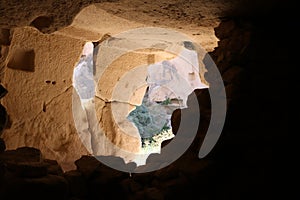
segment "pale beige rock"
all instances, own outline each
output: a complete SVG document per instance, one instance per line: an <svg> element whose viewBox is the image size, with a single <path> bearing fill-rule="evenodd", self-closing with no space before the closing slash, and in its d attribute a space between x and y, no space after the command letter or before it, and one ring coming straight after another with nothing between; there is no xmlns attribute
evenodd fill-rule
<svg viewBox="0 0 300 200"><path fill-rule="evenodd" d="M116 155L121 156L127 161L134 159L126 154L126 152L139 152L141 146L140 137L135 127L125 119L128 114L135 106L140 104L146 88L145 84L146 66L152 63L175 58L175 54L163 52L163 49L168 48L163 44L158 43L152 48L161 48L161 50L145 49L125 54L111 63L105 63L105 57L100 64L107 64L110 68L100 67L96 73L97 77L102 77L97 84L96 96L100 97L87 102L82 107L78 96L73 95L74 91L72 85L73 70L79 60L85 41L97 41L107 37L133 28L144 27L145 24L115 16L103 10L100 5L91 5L82 10L75 18L71 25L61 29L51 34L43 34L34 28L29 27L15 28L8 52L3 48L7 54L3 63L7 66L3 83L9 92L2 102L7 109L12 123L10 129L5 130L3 137L9 150L22 146L32 146L40 149L45 157L57 160L65 170L74 168L73 161L84 155L92 153L98 155ZM205 48L210 49L216 45L217 40L213 33L213 27L205 27L201 36L195 41L201 44L206 44ZM144 66L137 74L138 79L134 77L135 82L131 82L126 93L121 92L121 88L126 85L122 78L130 71L138 66ZM85 122L75 125L74 120L94 119L92 128ZM122 42L132 45L137 36L133 35L130 39ZM73 117L74 108L86 114ZM183 32L195 39L188 26ZM202 82L205 69L200 66L200 75ZM109 147L110 143L115 145L121 149L113 149ZM174 43L177 38L166 35L166 39L172 39ZM111 50L111 56L119 52L115 50ZM111 39L112 44L121 41ZM200 61L205 55L199 55ZM178 25L170 24L170 28ZM77 103L72 105L74 98ZM133 45L140 45L139 41ZM77 126L81 127L79 132ZM89 144L85 146L81 143Z"/></svg>
<svg viewBox="0 0 300 200"><path fill-rule="evenodd" d="M21 27L30 25L35 27L44 33L51 33L57 30L67 26L71 24L75 16L85 7L93 3L105 2L102 0L78 0L66 1L46 0L42 1L38 0L27 1L21 2L17 0L2 0L0 3L0 27L9 28Z"/></svg>
<svg viewBox="0 0 300 200"><path fill-rule="evenodd" d="M5 73L4 84L9 92L3 99L2 103L6 107L12 122L11 128L4 131L3 136L8 149L14 149L21 146L30 146L41 149L44 156L50 159L56 159L66 167L70 165L83 154L87 154L85 147L81 144L74 125L72 113L72 76L74 66L78 60L84 44L82 41L67 37L55 35L45 35L32 28L27 27L15 29L8 56L8 60L15 56L14 53L17 49L26 50L31 50L35 52L34 67L34 72L25 71L7 68Z"/></svg>
<svg viewBox="0 0 300 200"><path fill-rule="evenodd" d="M135 105L140 105L144 96L147 86L146 80L147 74L147 66L152 63L160 61L168 58L172 58L175 56L166 53L161 54L162 51L148 49L143 51L131 52L122 55L104 70L100 78L96 89L95 108L100 128L111 143L110 146L115 149L119 148L123 150L115 153L115 155L123 157L127 162L129 161L136 160L139 155L135 157L128 157L124 151L137 154L141 153L141 141L139 133L137 129L127 118L128 114L135 108ZM107 154L110 150L107 149L101 152L99 151L95 154ZM105 68L105 65L101 65L96 67L101 71L101 67Z"/></svg>
<svg viewBox="0 0 300 200"><path fill-rule="evenodd" d="M147 81L149 86L149 99L152 101L156 101L161 102L167 99L178 99L182 100L182 106L186 107L187 98L195 89L199 89L208 88L208 85L201 82L199 74L199 62L198 57L196 51L189 50L183 47L182 48L178 56L168 61L158 62L154 64L149 65L148 70L148 77Z"/></svg>

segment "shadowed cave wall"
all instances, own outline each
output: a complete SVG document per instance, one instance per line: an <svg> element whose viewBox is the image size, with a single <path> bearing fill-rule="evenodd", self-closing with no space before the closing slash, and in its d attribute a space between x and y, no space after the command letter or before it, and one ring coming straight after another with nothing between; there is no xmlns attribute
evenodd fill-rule
<svg viewBox="0 0 300 200"><path fill-rule="evenodd" d="M273 171L274 146L279 145L277 138L287 133L287 111L277 107L284 104L284 97L278 94L286 88L286 84L277 84L275 88L273 83L287 83L287 76L286 67L290 65L289 58L290 42L281 40L290 36L286 30L291 29L296 32L297 23L286 22L284 17L275 22L271 20L284 8L273 6L265 6L269 3L249 3L250 7L240 5L220 16L220 23L215 29L215 34L219 39L218 46L210 54L216 63L222 75L226 89L228 104L226 123L221 137L215 148L206 158L199 160L197 155L210 118L210 104L208 91L204 90L197 91L201 109L201 120L198 134L192 145L184 155L170 166L155 172L143 174L127 174L113 170L105 166L92 157L84 156L75 162L76 170L64 172L56 161L45 158L39 150L28 147L5 151L5 141L0 140L0 191L1 199L12 199L20 194L31 199L102 199L118 198L133 199L159 199L190 198L197 196L202 199L250 199L270 198L274 196L273 181L274 176ZM1 59L5 59L13 30L10 25L6 25L1 31ZM174 112L172 118L172 125L176 133L176 122L180 116L180 112ZM1 122L6 116L4 110L1 106ZM9 129L10 124L9 118L5 128ZM30 58L30 53L26 52L26 58ZM278 29L279 22L284 28ZM278 116L275 121L274 115Z"/></svg>

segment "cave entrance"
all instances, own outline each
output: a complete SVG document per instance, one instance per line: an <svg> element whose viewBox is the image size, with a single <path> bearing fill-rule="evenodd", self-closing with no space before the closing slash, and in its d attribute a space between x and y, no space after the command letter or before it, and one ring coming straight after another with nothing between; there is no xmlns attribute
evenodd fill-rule
<svg viewBox="0 0 300 200"><path fill-rule="evenodd" d="M162 142L174 138L171 119L173 112L177 109L187 108L187 98L196 89L208 88L201 80L199 63L197 51L193 47L193 42L183 41L173 44L174 51L151 48L147 49L138 49L134 51L124 51L122 55L115 58L109 63L110 56L121 50L120 46L124 45L124 40L111 38L95 47L91 41L84 45L81 57L74 70L73 79L73 84L76 94L73 98L73 114L76 128L81 140L92 155L99 156L115 156L123 158L125 162L134 162L138 165L144 165L149 155L155 153L161 153ZM125 39L126 45L131 44L129 39ZM177 119L176 123L180 123Z"/></svg>
<svg viewBox="0 0 300 200"><path fill-rule="evenodd" d="M82 103L89 101L94 98L95 94L95 86L93 76L93 70L94 66L93 61L93 54L94 46L92 42L87 42L84 46L81 56L79 61L74 69L73 78L73 85L79 96Z"/></svg>
<svg viewBox="0 0 300 200"><path fill-rule="evenodd" d="M128 116L128 120L132 122L137 128L141 137L142 147L141 151L146 154L149 153L159 153L161 149L161 143L166 140L173 139L174 135L172 131L171 121L171 117L174 109L181 105L177 104L167 96L165 97L166 99L162 101L157 101L150 99L149 94L152 94L149 91L149 87L147 87L144 97L140 106L136 106L134 110L130 112Z"/></svg>
<svg viewBox="0 0 300 200"><path fill-rule="evenodd" d="M205 88L208 86L201 82L199 74L199 66L198 55L192 42L188 41L184 41L180 44L182 48L178 55L171 59L153 63L147 66L147 74L146 81L148 86L145 92L141 105L137 106L134 110L130 112L127 118L136 126L141 137L142 145L142 152L147 153L160 153L162 141L171 139L176 136L173 133L171 122L172 113L177 109L182 109L187 107L187 99L192 90Z"/></svg>

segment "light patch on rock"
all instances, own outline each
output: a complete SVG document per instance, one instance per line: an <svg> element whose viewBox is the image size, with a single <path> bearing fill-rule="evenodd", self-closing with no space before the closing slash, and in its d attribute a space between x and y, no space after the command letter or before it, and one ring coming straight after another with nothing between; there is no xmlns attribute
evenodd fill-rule
<svg viewBox="0 0 300 200"><path fill-rule="evenodd" d="M96 156L107 155L113 155L122 157L127 162L134 162L138 165L145 165L148 156L152 153L160 153L161 149L161 143L174 137L171 125L171 117L174 110L179 109L186 108L188 95L196 89L208 88L208 85L201 81L199 61L197 52L183 46L173 45L179 55L173 55L160 50L140 50L124 54L112 63L105 70L105 64L99 61L102 54L97 54L97 59L91 59L92 51L84 49L81 59L74 71L74 84L78 97L73 100L73 108L81 104L82 109L75 109L74 117L76 126L81 139L91 154ZM116 40L112 39L111 42L116 44L121 43L129 44L130 40ZM95 91L95 97L89 92L90 96L87 97L81 94L88 91ZM90 71L87 74L83 69L94 69L97 71ZM108 45L108 52L121 49L113 49ZM92 60L97 60L97 66L93 66ZM101 73L98 83L95 77ZM105 44L102 48L102 53L105 48ZM95 86L92 84L94 78ZM83 85L78 83L82 81Z"/></svg>

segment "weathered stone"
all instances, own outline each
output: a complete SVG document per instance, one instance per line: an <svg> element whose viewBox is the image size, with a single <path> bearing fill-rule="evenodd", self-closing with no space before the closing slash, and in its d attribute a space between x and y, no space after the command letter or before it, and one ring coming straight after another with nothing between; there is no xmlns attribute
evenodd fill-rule
<svg viewBox="0 0 300 200"><path fill-rule="evenodd" d="M58 25L58 16L45 13L37 13L33 16L29 14L18 20L22 25L30 25L36 27L18 27L14 29L6 61L7 68L3 82L8 88L9 93L3 100L11 119L11 128L3 134L8 149L14 149L20 146L31 146L41 149L46 158L56 159L65 170L74 169L73 162L81 156L91 153L98 155L113 155L123 156L126 161L132 161L130 157L110 149L105 145L100 144L98 149L86 147L82 144L73 121L72 104L72 78L73 70L79 60L83 45L87 41L98 41L107 34L114 35L124 31L143 26L143 24L121 18L103 10L100 5L91 5L82 10L72 21L71 25L67 27ZM99 121L103 126L103 137L93 143L97 144L105 136L119 147L132 152L137 152L141 145L139 137L131 137L136 131L133 126L129 125L132 129L123 135L124 131L110 130L113 126L115 130L120 121L115 123L108 117L113 109L108 104L95 100L97 110L99 103L103 112L97 112ZM115 75L122 75L140 64L148 64L163 60L168 56L160 54L157 58L145 51L141 51L134 55L129 53L112 63L111 69L105 72L101 83L108 94L114 87L109 84L119 83ZM214 36L212 27L201 27L201 34L193 35L192 30L200 27L187 25L184 29L180 24L180 29L195 39L207 49L214 49L217 40ZM154 45L152 50L157 47L166 48L164 43L159 43ZM130 105L123 109L129 111L135 106ZM43 32L49 33L58 30L52 34L41 34L36 28ZM101 116L105 116L106 120L99 120ZM32 103L24 105L25 100ZM138 99L137 95L130 100ZM109 19L103 20L99 24L99 19ZM2 14L9 18L7 13ZM37 6L34 2L31 6ZM15 6L9 11L15 10ZM55 4L57 10L59 5ZM92 136L98 137L96 133ZM194 77L191 72L190 77ZM121 67L130 64L126 67Z"/></svg>
<svg viewBox="0 0 300 200"><path fill-rule="evenodd" d="M48 29L50 27L53 22L53 17L49 16L51 17L45 16L40 16L36 18L31 22L31 24L30 25L42 31Z"/></svg>
<svg viewBox="0 0 300 200"><path fill-rule="evenodd" d="M45 160L43 162L48 164L47 168L48 174L57 175L61 175L59 176L63 175L63 171L61 167L56 160L43 159Z"/></svg>
<svg viewBox="0 0 300 200"><path fill-rule="evenodd" d="M0 155L0 159L8 163L24 163L29 162L27 163L33 162L38 163L42 161L42 155L40 151L40 150L30 147L21 147L15 150L8 150L1 154Z"/></svg>
<svg viewBox="0 0 300 200"><path fill-rule="evenodd" d="M238 81L240 80L240 76L242 72L243 71L241 67L236 66L232 66L234 67L231 67L222 74L223 81L226 83L224 84L229 83L237 83L235 84L239 83Z"/></svg>
<svg viewBox="0 0 300 200"><path fill-rule="evenodd" d="M217 66L221 74L222 74L230 67L230 63L228 62L226 61L228 60L223 60L225 61L222 61L218 63L217 62Z"/></svg>
<svg viewBox="0 0 300 200"><path fill-rule="evenodd" d="M0 154L0 160L2 160L6 165L7 170L8 170L18 176L23 177L34 178L41 177L47 175L47 170L48 164L44 162L43 162L41 153L38 149L27 147L21 147L23 148L19 148L16 150L8 150Z"/></svg>
<svg viewBox="0 0 300 200"><path fill-rule="evenodd" d="M5 24L6 27L27 26L31 25L37 28L44 33L50 33L62 28L71 24L74 18L78 13L82 9L92 3L96 3L103 2L102 0L95 0L91 1L87 0L81 1L65 2L64 4L53 1L52 0L45 2L41 5L39 1L35 0L30 3L31 4L26 4L27 6L14 3L8 4L4 7L0 5L1 11L0 13L2 17L0 21L0 24ZM46 8L51 8L50 10L46 10ZM19 12L22 10L24 12Z"/></svg>
<svg viewBox="0 0 300 200"><path fill-rule="evenodd" d="M163 183L163 187L166 188L171 191L175 191L187 185L189 181L184 175L180 174L177 178L167 180Z"/></svg>
<svg viewBox="0 0 300 200"><path fill-rule="evenodd" d="M134 193L140 191L143 187L143 186L135 181L131 178L126 178L128 179L125 179L121 181L121 186L122 184L123 189L129 193Z"/></svg>
<svg viewBox="0 0 300 200"><path fill-rule="evenodd" d="M229 84L225 86L226 93L226 97L230 99L234 98L238 95L239 87L238 85L234 84Z"/></svg>
<svg viewBox="0 0 300 200"><path fill-rule="evenodd" d="M129 174L127 174L111 168L103 164L102 164L97 167L97 168L94 173L90 176L89 181L89 195L90 195L96 199L101 198L109 198L114 199L123 198L124 194L122 190L121 179L122 181L125 177L129 177ZM118 192L112 192L114 191L120 191ZM121 157L120 160L122 160Z"/></svg>
<svg viewBox="0 0 300 200"><path fill-rule="evenodd" d="M47 175L47 168L48 164L47 163L39 162L14 162L6 161L7 169L12 172L18 176L28 178L35 178L42 177Z"/></svg>
<svg viewBox="0 0 300 200"><path fill-rule="evenodd" d="M31 49L26 50L20 49L16 49L15 52L12 53L12 55L9 60L7 66L9 68L26 71L29 72L34 72L35 68L35 51Z"/></svg>
<svg viewBox="0 0 300 200"><path fill-rule="evenodd" d="M9 45L10 43L10 30L8 29L4 29L0 28L0 46L3 45Z"/></svg>
<svg viewBox="0 0 300 200"><path fill-rule="evenodd" d="M68 188L67 181L63 177L59 176L52 175L48 175L43 177L31 179L27 178L14 178L12 177L8 179L8 177L5 181L6 184L2 187L0 191L1 199L20 199L18 198L37 200L43 199L50 200L56 199L61 200L67 200Z"/></svg>
<svg viewBox="0 0 300 200"><path fill-rule="evenodd" d="M74 126L72 110L72 79L73 69L80 55L84 42L82 41L55 34L49 35L42 34L35 29L28 27L25 28L15 28L10 47L10 49L6 59L11 60L11 68L6 68L4 81L8 94L2 99L2 103L6 108L12 123L10 129L6 129L2 136L6 143L8 149L14 149L21 146L31 146L40 149L47 158L56 160L61 163L63 168L75 168L73 161L88 153L82 144ZM17 70L12 66L20 67L14 60L15 52L26 52L34 50L34 68L27 68L31 72ZM25 68L31 65L24 65ZM25 101L32 103L24 103Z"/></svg>
<svg viewBox="0 0 300 200"><path fill-rule="evenodd" d="M1 137L0 140L0 153L4 152L6 148L6 146L4 141Z"/></svg>
<svg viewBox="0 0 300 200"><path fill-rule="evenodd" d="M221 40L218 42L218 47L217 47L215 52L216 54L217 56L218 54L218 59L215 61L218 63L224 59L224 48L228 49L226 48L228 48L228 44L230 43L230 38L226 38ZM223 58L220 58L222 54L223 54Z"/></svg>
<svg viewBox="0 0 300 200"><path fill-rule="evenodd" d="M80 159L75 161L75 165L76 165L78 171L82 173L85 177L90 177L91 174L94 173L94 172L98 166L100 166L101 163L94 157L90 156L82 156Z"/></svg>
<svg viewBox="0 0 300 200"><path fill-rule="evenodd" d="M135 173L137 174L132 174L132 179L138 183L144 186L145 185L147 185L152 182L155 177L154 177L152 173Z"/></svg>
<svg viewBox="0 0 300 200"><path fill-rule="evenodd" d="M1 186L4 177L5 171L5 164L1 159L0 162L0 184Z"/></svg>
<svg viewBox="0 0 300 200"><path fill-rule="evenodd" d="M7 112L5 108L5 107L0 104L0 136L1 136L3 131L6 126L8 121L8 117Z"/></svg>
<svg viewBox="0 0 300 200"><path fill-rule="evenodd" d="M178 169L175 168L174 165L169 165L169 166L159 170L154 173L155 178L162 181L165 181L169 179L174 179L172 178L178 177Z"/></svg>
<svg viewBox="0 0 300 200"><path fill-rule="evenodd" d="M7 93L8 91L4 88L2 84L0 84L0 99L4 97Z"/></svg>
<svg viewBox="0 0 300 200"><path fill-rule="evenodd" d="M63 175L66 180L68 181L69 191L70 196L78 197L82 197L86 196L87 191L87 185L86 178L77 170L74 170L66 172Z"/></svg>
<svg viewBox="0 0 300 200"><path fill-rule="evenodd" d="M145 194L145 199L154 200L160 200L164 199L164 196L162 191L157 188L148 188L144 190Z"/></svg>
<svg viewBox="0 0 300 200"><path fill-rule="evenodd" d="M95 179L96 178L98 183L102 183L120 180L124 178L129 176L129 173L122 172L118 170L112 168L101 163L96 169L92 175ZM123 159L121 158L113 158L113 156L107 156L107 160L111 161L114 160L115 160L114 164L116 164L122 168L123 166L123 169L127 167L126 166ZM126 170L127 169L123 170L126 171Z"/></svg>
<svg viewBox="0 0 300 200"><path fill-rule="evenodd" d="M216 29L215 27L215 32L216 36L220 39L229 38L227 37L231 36L233 29L234 31L235 26L236 26L234 21L232 20L228 20L230 21L225 21L220 24Z"/></svg>
<svg viewBox="0 0 300 200"><path fill-rule="evenodd" d="M3 80L6 68L6 61L5 63L9 50L9 46L0 45L0 82L3 82Z"/></svg>
<svg viewBox="0 0 300 200"><path fill-rule="evenodd" d="M188 168L187 166L182 163L182 167L181 165L180 170L184 176L185 176L189 179L196 179L198 178L194 176L197 174L199 175L199 174L204 172L204 170L210 167L212 162L208 160L196 160L196 158L192 159L190 158L185 162L189 162L191 163ZM183 178L182 176L181 178Z"/></svg>
<svg viewBox="0 0 300 200"><path fill-rule="evenodd" d="M103 58L103 52L99 55L96 63L100 63L97 67L99 74L102 70L103 73L99 81L96 90L95 106L96 110L97 120L102 131L98 134L94 133L98 138L100 134L105 134L107 142L103 144L103 139L93 143L98 145L94 147L96 155L108 155L104 152L114 152L115 155L124 158L126 162L136 159L130 155L126 155L126 151L134 153L139 153L142 145L138 129L126 118L135 105L140 105L146 90L145 83L146 85L147 70L146 66L157 59L161 60L167 57L173 58L171 54L161 55L159 54L163 51L149 50L145 50L140 52L130 52L125 54L118 58L105 70L105 64L101 60L101 55ZM103 151L100 146L109 147ZM137 79L128 81L133 76ZM108 50L116 50L108 46ZM114 73L114 76L109 75ZM136 67L138 66L145 66L143 67ZM114 43L113 39L111 42Z"/></svg>

